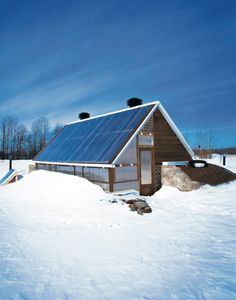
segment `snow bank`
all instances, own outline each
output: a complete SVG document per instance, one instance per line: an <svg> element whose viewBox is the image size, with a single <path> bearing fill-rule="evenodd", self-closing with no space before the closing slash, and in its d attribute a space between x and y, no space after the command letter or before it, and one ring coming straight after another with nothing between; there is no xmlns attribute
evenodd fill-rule
<svg viewBox="0 0 236 300"><path fill-rule="evenodd" d="M15 169L22 175L26 174L28 170L28 166L31 162L32 164L32 160L14 160L13 162L12 160L12 165L13 169ZM0 179L8 172L9 168L9 160L0 160Z"/></svg>
<svg viewBox="0 0 236 300"><path fill-rule="evenodd" d="M19 182L0 188L0 299L7 299L127 299L236 299L236 271L234 267L236 263L236 204L235 200L236 182L216 187L206 186L197 191L185 193L169 187L164 187L152 197L146 197L154 212L141 216L129 210L127 205L119 203L112 204L108 201L117 196L106 193L99 187L81 178L63 174L43 171L36 171L27 175ZM138 196L134 193L120 197L124 199Z"/></svg>
<svg viewBox="0 0 236 300"><path fill-rule="evenodd" d="M236 155L231 155L227 154L226 157L226 163L225 167L233 171L234 172L236 172ZM208 162L211 163L222 166L223 168L223 156L219 154L213 154L211 159L207 159Z"/></svg>

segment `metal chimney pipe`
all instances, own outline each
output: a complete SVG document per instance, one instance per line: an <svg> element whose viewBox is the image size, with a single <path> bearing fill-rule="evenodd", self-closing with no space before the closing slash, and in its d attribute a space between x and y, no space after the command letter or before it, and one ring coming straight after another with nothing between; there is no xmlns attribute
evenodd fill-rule
<svg viewBox="0 0 236 300"><path fill-rule="evenodd" d="M127 104L129 107L133 107L137 106L142 105L143 101L142 99L136 98L131 98L127 100Z"/></svg>
<svg viewBox="0 0 236 300"><path fill-rule="evenodd" d="M87 112L81 112L79 115L79 119L81 120L85 119L90 118L90 114Z"/></svg>

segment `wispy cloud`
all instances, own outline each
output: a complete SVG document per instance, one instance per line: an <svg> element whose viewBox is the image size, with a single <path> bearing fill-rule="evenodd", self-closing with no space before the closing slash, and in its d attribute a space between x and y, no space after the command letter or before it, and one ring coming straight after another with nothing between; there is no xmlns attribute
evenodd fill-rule
<svg viewBox="0 0 236 300"><path fill-rule="evenodd" d="M209 119L213 127L233 126L235 121L236 107L234 103L235 91L235 25L234 11L236 7L234 1L227 5L217 0L213 4L202 1L148 1L138 0L133 3L125 1L75 1L19 2L15 0L1 3L0 19L0 117L6 114L18 115L19 119L25 122L31 122L34 118L44 115L49 116L52 122L65 122L73 120L80 110L89 110L93 115L124 107L126 98L137 96L147 100L160 99L181 128L197 129Z"/></svg>

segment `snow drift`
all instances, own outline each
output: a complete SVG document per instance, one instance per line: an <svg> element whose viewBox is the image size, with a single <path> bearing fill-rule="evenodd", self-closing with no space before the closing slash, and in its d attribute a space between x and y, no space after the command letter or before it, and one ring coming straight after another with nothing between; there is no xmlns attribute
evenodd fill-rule
<svg viewBox="0 0 236 300"><path fill-rule="evenodd" d="M142 216L130 211L127 206L120 203L112 203L108 201L119 196L107 194L99 187L81 178L63 174L43 171L37 171L27 175L19 182L0 188L0 299L130 299L234 299L236 295L236 270L233 266L236 262L236 204L235 200L236 182L215 187L206 186L197 191L184 193L172 188L164 187L152 197L145 197L154 212ZM127 193L121 199L137 197L136 193Z"/></svg>

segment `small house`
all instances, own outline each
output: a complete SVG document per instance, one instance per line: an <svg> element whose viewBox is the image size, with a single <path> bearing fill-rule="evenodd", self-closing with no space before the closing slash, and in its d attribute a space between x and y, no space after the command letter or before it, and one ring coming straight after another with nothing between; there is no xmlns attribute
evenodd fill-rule
<svg viewBox="0 0 236 300"><path fill-rule="evenodd" d="M141 195L151 195L161 187L161 166L166 164L173 165L185 164L193 158L193 153L183 136L159 101L143 104L141 100L137 98L133 98L127 101L128 108L94 117L90 117L88 113L80 113L80 120L67 124L59 132L34 159L36 168L46 170L65 173L86 178L96 184L100 185L105 191L114 192L123 190L134 189L139 190Z"/></svg>

